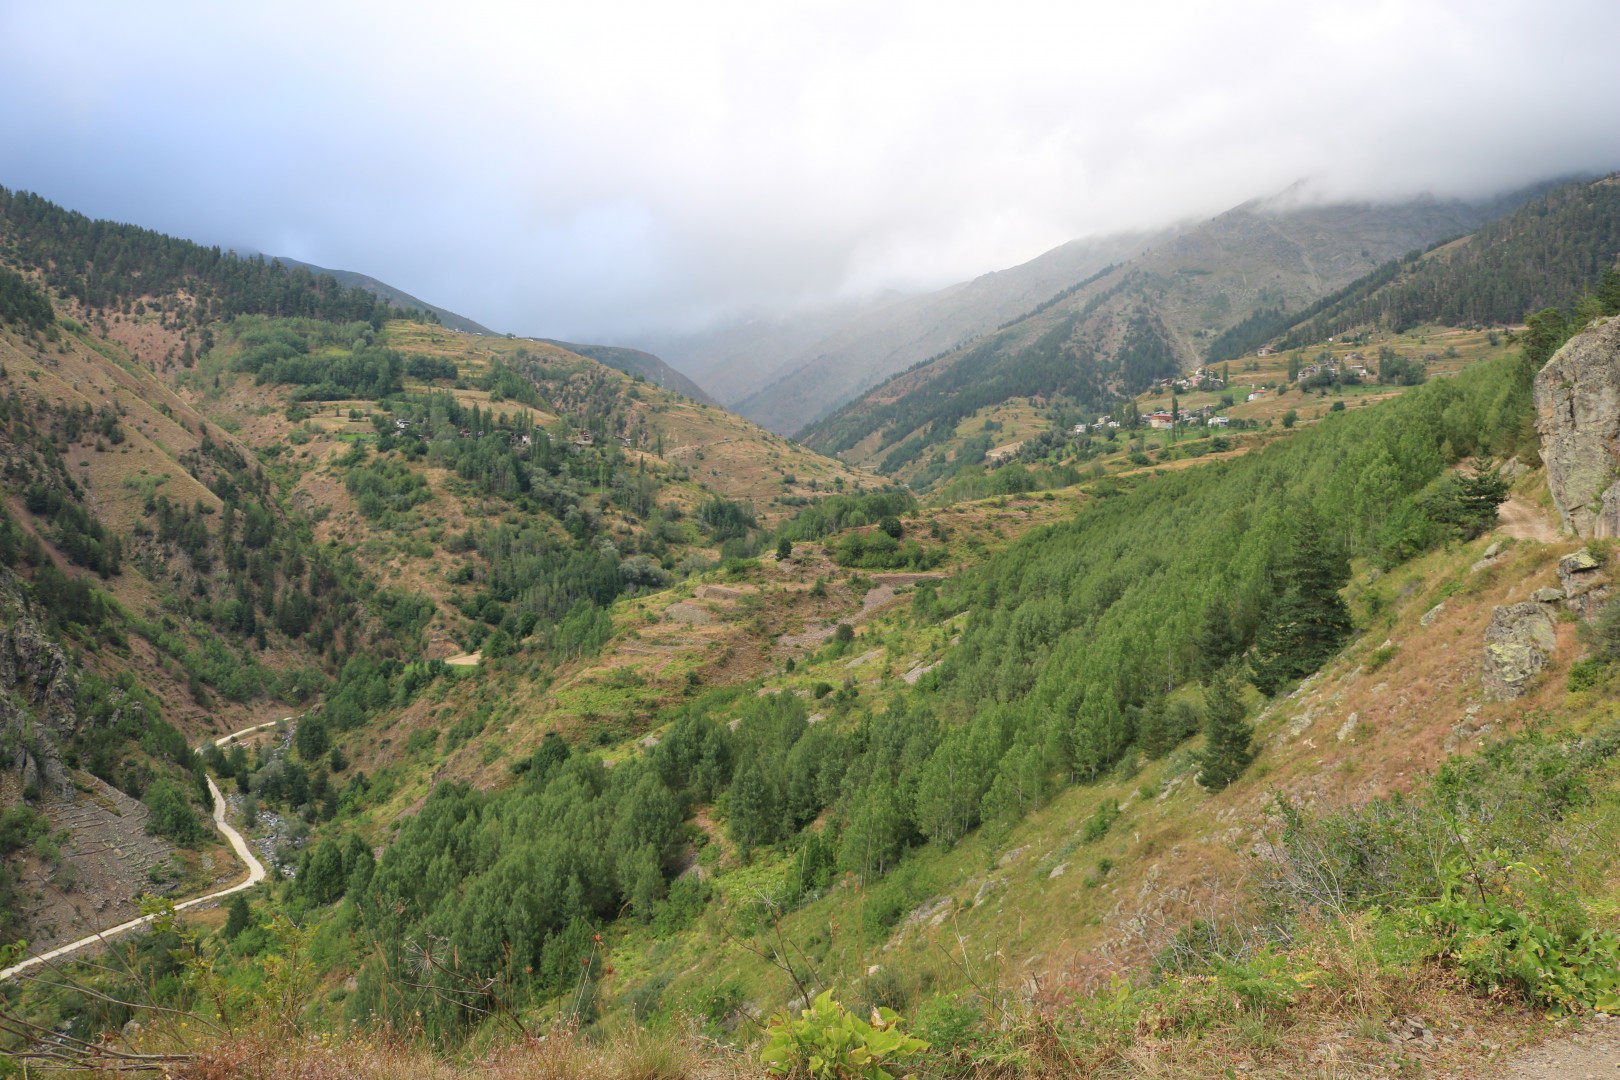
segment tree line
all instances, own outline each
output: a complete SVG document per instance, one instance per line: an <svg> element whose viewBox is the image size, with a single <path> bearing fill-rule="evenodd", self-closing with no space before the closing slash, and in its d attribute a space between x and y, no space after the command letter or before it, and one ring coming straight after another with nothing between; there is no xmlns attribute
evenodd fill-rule
<svg viewBox="0 0 1620 1080"><path fill-rule="evenodd" d="M87 308L115 309L143 297L188 293L191 298L185 312L198 324L248 314L311 318L332 322L369 321L380 327L384 319L402 316L422 321L438 321L431 313L398 310L361 287L346 288L332 277L257 256L245 257L136 226L95 219L65 209L36 194L0 188L0 231L11 246L11 257L22 269L40 273L45 284L63 299L75 298Z"/></svg>

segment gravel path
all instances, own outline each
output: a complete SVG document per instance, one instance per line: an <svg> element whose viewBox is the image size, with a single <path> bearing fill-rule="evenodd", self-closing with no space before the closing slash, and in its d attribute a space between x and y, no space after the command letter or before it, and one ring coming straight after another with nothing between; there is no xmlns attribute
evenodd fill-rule
<svg viewBox="0 0 1620 1080"><path fill-rule="evenodd" d="M1595 1014L1585 1021L1583 1031L1551 1040L1537 1047L1521 1050L1481 1075L1482 1080L1523 1080L1528 1077L1543 1080L1585 1080L1620 1077L1620 1018Z"/></svg>
<svg viewBox="0 0 1620 1080"><path fill-rule="evenodd" d="M1499 531L1512 538L1533 540L1545 543L1555 543L1562 539L1558 528L1542 508L1514 494L1498 507Z"/></svg>
<svg viewBox="0 0 1620 1080"><path fill-rule="evenodd" d="M215 826L227 839L236 855L249 869L248 877L234 886L175 904L175 910L181 910L217 900L249 888L264 880L266 873L264 866L255 858L242 835L225 820L227 801L212 778L208 776L207 780L213 803L213 819ZM149 915L131 920L43 953L29 957L13 966L0 971L0 981L4 981L35 967L96 944L102 944L109 938L150 923L154 917ZM215 745L223 746L232 739L274 725L274 721L250 727L215 740Z"/></svg>

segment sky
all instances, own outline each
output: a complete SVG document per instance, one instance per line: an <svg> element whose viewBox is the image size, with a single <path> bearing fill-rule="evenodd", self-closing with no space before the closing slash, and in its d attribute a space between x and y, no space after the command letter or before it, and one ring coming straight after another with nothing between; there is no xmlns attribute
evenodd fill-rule
<svg viewBox="0 0 1620 1080"><path fill-rule="evenodd" d="M172 3L0 2L0 186L36 191L67 207L211 243L360 271L504 332L592 341L693 331L738 317L794 310L889 289L920 291L1021 262L1069 239L1202 217L1299 182L1318 199L1487 196L1547 177L1620 168L1620 5L1611 0L1335 2L1092 2L629 3Z"/></svg>

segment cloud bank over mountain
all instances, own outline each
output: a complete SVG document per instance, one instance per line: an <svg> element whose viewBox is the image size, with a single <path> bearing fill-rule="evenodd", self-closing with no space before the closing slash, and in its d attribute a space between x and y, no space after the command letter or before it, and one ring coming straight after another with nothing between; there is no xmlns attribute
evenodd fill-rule
<svg viewBox="0 0 1620 1080"><path fill-rule="evenodd" d="M366 272L504 331L588 340L683 331L752 312L790 310L887 289L925 289L1023 261L1068 239L1200 217L1304 178L1306 197L1481 196L1553 175L1620 165L1620 70L1610 61L1620 10L1614 3L1248 3L771 5L733 3L548 5L292 4L238 10L210 4L105 5L70 1L52 5L0 4L0 184L31 189L89 214L141 222L182 236Z"/></svg>

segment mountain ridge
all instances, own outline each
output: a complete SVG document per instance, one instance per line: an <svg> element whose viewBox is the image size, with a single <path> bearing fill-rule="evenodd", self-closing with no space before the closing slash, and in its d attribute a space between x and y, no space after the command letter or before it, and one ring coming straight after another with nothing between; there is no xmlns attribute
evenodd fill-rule
<svg viewBox="0 0 1620 1080"><path fill-rule="evenodd" d="M1144 390L1150 381L1183 373L1203 361L1207 343L1260 310L1295 311L1414 249L1479 226L1481 216L1526 201L1539 186L1479 204L1424 198L1398 204L1344 203L1277 209L1275 200L1253 200L1169 236L1082 289L1003 326L981 342L948 353L886 381L798 432L797 437L829 453L844 453L884 429L877 451L917 438L916 454L930 444L921 427L935 421L955 423L966 401L921 403L962 392L947 381L931 389L930 384L967 358L977 365L977 372L950 376L982 386L999 377L1005 391L984 390L974 407L993 404L992 396L1061 397L1100 413L1112 396ZM1008 382L1006 363L1043 356L1035 369Z"/></svg>
<svg viewBox="0 0 1620 1080"><path fill-rule="evenodd" d="M1546 189L1550 182L1471 202L1425 195L1402 201L1301 201L1302 183L1271 196L1253 198L1206 221L1188 220L1158 229L1070 241L1022 263L922 294L892 297L833 310L725 326L704 335L660 342L660 352L701 384L730 386L720 400L769 428L785 433L806 430L895 374L933 356L955 352L1014 322L1106 265L1161 261L1179 251L1183 260L1209 259L1210 229L1236 217L1277 224L1287 234L1273 254L1285 261L1291 300L1302 304L1348 282L1380 262L1458 231L1465 231ZM1216 333L1244 317L1257 299L1245 282L1228 297L1233 308L1213 322ZM1262 230L1249 237L1259 255L1269 241Z"/></svg>
<svg viewBox="0 0 1620 1080"><path fill-rule="evenodd" d="M656 355L639 349L616 346L581 344L546 338L531 339L563 348L578 355L586 356L608 366L632 375L638 375L659 386L681 394L703 404L723 407L699 385Z"/></svg>
<svg viewBox="0 0 1620 1080"><path fill-rule="evenodd" d="M346 285L362 288L401 308L414 308L431 312L447 327L464 332L497 337L497 332L471 319L441 307L433 305L367 274L355 271L331 269L284 256L266 256L291 267L301 267L315 274L325 274Z"/></svg>

